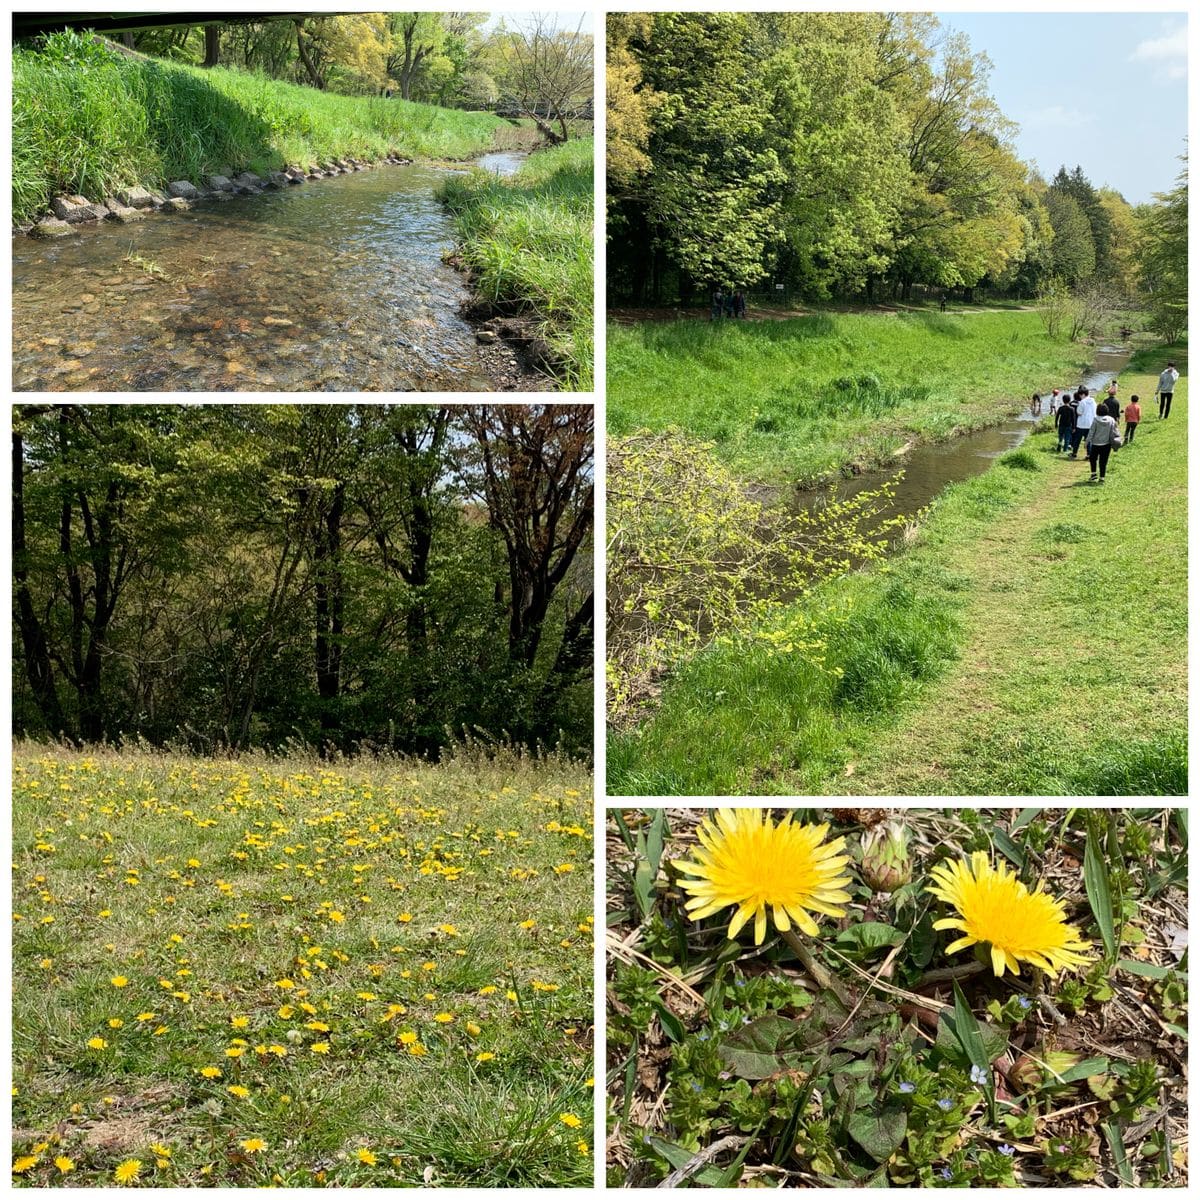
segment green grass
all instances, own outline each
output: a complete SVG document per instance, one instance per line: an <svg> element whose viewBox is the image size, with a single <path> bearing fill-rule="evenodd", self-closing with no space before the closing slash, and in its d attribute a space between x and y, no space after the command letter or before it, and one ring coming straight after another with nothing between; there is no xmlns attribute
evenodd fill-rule
<svg viewBox="0 0 1200 1200"><path fill-rule="evenodd" d="M942 493L912 548L880 569L860 571L819 590L808 606L828 641L828 671L755 643L718 647L699 655L667 682L656 714L634 732L611 736L608 753L609 792L628 795L849 794L1183 794L1186 790L1186 545L1187 410L1185 381L1180 379L1171 420L1160 424L1150 401L1160 359L1186 365L1183 347L1151 351L1122 374L1122 396L1142 395L1144 419L1134 444L1118 452L1104 488L1088 484L1085 465L1054 455L1052 434L1040 431L992 471Z"/></svg>
<svg viewBox="0 0 1200 1200"><path fill-rule="evenodd" d="M37 1158L18 1178L29 1185L57 1181L56 1155L72 1159L67 1185L103 1185L126 1159L143 1163L141 1182L164 1186L420 1186L581 1186L590 1182L591 810L588 772L563 760L462 759L435 766L392 760L322 763L304 758L220 760L110 751L85 754L20 742L14 749L13 1153Z"/></svg>
<svg viewBox="0 0 1200 1200"><path fill-rule="evenodd" d="M716 445L719 455L738 473L757 480L810 482L854 463L867 468L884 462L915 438L935 440L994 422L1018 409L1029 393L1075 382L1086 351L1077 345L1049 340L1036 312L979 312L957 315L923 312L895 314L826 314L780 321L684 321L608 327L608 432L621 435L642 427L657 431L673 425Z"/></svg>
<svg viewBox="0 0 1200 1200"><path fill-rule="evenodd" d="M349 155L372 160L392 152L419 158L465 158L492 146L496 132L512 128L499 118L391 99L341 96L220 67L208 70L154 60L121 58L94 48L67 58L17 47L13 53L13 220L33 219L57 193L78 193L97 200L125 185L159 186L176 179L198 180L221 169L267 171L287 164L307 167L325 158Z"/></svg>
<svg viewBox="0 0 1200 1200"><path fill-rule="evenodd" d="M514 176L500 178L484 170L446 181L442 194L452 213L461 244L461 256L479 296L502 311L532 312L542 323L543 335L564 362L563 383L577 390L590 390L593 384L593 140L586 137L531 155Z"/></svg>

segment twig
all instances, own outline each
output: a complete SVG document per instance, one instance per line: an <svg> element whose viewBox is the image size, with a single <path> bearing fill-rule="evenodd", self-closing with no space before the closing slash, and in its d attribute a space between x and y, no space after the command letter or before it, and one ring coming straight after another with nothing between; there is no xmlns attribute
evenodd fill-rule
<svg viewBox="0 0 1200 1200"><path fill-rule="evenodd" d="M729 1134L699 1151L683 1166L673 1171L658 1184L657 1188L674 1188L697 1173L723 1150L742 1146L749 1138Z"/></svg>
<svg viewBox="0 0 1200 1200"><path fill-rule="evenodd" d="M913 984L914 989L945 982L967 978L985 970L985 964L976 961L956 966L936 969L925 973Z"/></svg>
<svg viewBox="0 0 1200 1200"><path fill-rule="evenodd" d="M791 948L817 986L823 990L834 992L842 1002L849 1007L851 1003L844 985L831 974L816 958L794 930L790 929L781 933L783 938Z"/></svg>
<svg viewBox="0 0 1200 1200"><path fill-rule="evenodd" d="M671 986L675 987L705 1009L706 1003L703 997L678 976L648 956L628 945L608 935L606 939L609 953L624 960L637 959L644 963Z"/></svg>

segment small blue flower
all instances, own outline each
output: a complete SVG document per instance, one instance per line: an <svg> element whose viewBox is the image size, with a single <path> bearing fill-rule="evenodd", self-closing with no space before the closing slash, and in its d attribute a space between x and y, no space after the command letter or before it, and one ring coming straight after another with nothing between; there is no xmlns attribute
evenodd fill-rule
<svg viewBox="0 0 1200 1200"><path fill-rule="evenodd" d="M939 1172L940 1177L944 1180L949 1180L953 1178L951 1170L947 1167L943 1167Z"/></svg>
<svg viewBox="0 0 1200 1200"><path fill-rule="evenodd" d="M1025 1011L1029 1011L1032 1006L1032 1002L1025 996L1021 996L1017 998L1019 1006Z"/></svg>
<svg viewBox="0 0 1200 1200"><path fill-rule="evenodd" d="M693 1081L690 1086L694 1092L699 1092L702 1090L701 1085L697 1082Z"/></svg>
<svg viewBox="0 0 1200 1200"><path fill-rule="evenodd" d="M1000 1153L1007 1156L1012 1156L1015 1152L1015 1148L1008 1144L1001 1144L998 1148Z"/></svg>
<svg viewBox="0 0 1200 1200"><path fill-rule="evenodd" d="M698 1040L705 1041L709 1039L709 1034L706 1030L702 1030L696 1035Z"/></svg>
<svg viewBox="0 0 1200 1200"><path fill-rule="evenodd" d="M938 1106L943 1112L948 1112L952 1110L954 1106L953 1100L946 1098L941 1098L936 1101Z"/></svg>
<svg viewBox="0 0 1200 1200"><path fill-rule="evenodd" d="M742 979L737 979L735 982L735 987L742 988L746 986L746 980Z"/></svg>
<svg viewBox="0 0 1200 1200"><path fill-rule="evenodd" d="M977 1065L972 1065L969 1077L971 1082L983 1087L988 1081L988 1073L984 1068Z"/></svg>
<svg viewBox="0 0 1200 1200"><path fill-rule="evenodd" d="M915 1083L908 1081L902 1081L899 1085L899 1090L901 1093L908 1094L915 1092L916 1088Z"/></svg>

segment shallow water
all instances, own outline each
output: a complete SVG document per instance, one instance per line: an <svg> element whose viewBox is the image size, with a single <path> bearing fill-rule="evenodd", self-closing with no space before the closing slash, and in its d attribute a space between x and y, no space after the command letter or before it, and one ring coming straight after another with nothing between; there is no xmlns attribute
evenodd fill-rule
<svg viewBox="0 0 1200 1200"><path fill-rule="evenodd" d="M886 481L894 481L894 495L890 504L881 510L880 519L912 516L929 503L947 486L982 473L1000 456L1020 446L1041 417L1034 417L1026 406L1022 411L999 424L955 437L945 442L918 444L901 457L894 466L866 473L841 482L834 491L838 497L845 498L878 488ZM1101 395L1110 380L1118 375L1130 358L1131 350L1105 347L1096 351L1094 364L1079 381L1064 379L1061 388L1084 386ZM796 502L803 505L812 503L812 492L796 493ZM1049 393L1043 397L1042 416L1049 414Z"/></svg>
<svg viewBox="0 0 1200 1200"><path fill-rule="evenodd" d="M450 220L434 193L447 171L415 165L379 167L253 196L201 202L188 213L151 215L138 223L83 226L80 236L53 242L13 238L13 386L15 390L310 390L489 391L472 328L457 311L468 295L460 275L441 260L454 243ZM479 160L486 168L509 174L525 156L497 153Z"/></svg>

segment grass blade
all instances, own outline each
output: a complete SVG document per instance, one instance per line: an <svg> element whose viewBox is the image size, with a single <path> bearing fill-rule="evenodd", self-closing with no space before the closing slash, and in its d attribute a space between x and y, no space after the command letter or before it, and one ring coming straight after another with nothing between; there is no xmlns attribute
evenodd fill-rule
<svg viewBox="0 0 1200 1200"><path fill-rule="evenodd" d="M1091 909L1105 947L1106 955L1109 961L1115 960L1117 952L1117 939L1114 919L1112 897L1107 869L1099 847L1099 836L1097 826L1089 821L1084 858L1084 882Z"/></svg>

